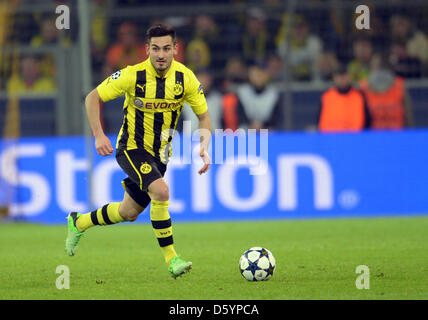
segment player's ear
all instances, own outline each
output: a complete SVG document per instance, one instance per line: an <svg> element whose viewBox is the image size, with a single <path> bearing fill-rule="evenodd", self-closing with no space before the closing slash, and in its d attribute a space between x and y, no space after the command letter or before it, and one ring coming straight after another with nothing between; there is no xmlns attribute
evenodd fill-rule
<svg viewBox="0 0 428 320"><path fill-rule="evenodd" d="M173 54L176 55L177 55L178 50L178 46L176 41L173 45Z"/></svg>
<svg viewBox="0 0 428 320"><path fill-rule="evenodd" d="M146 42L145 45L146 55L149 56L149 53L150 49L149 51L150 47L149 42Z"/></svg>

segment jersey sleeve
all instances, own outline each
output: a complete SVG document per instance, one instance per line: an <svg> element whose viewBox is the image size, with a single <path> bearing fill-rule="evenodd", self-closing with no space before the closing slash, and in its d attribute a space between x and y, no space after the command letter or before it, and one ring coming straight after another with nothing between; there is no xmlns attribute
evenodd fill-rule
<svg viewBox="0 0 428 320"><path fill-rule="evenodd" d="M102 101L105 102L112 100L124 94L129 90L130 85L132 81L130 78L130 74L129 67L127 67L118 71L117 71L107 78L100 84L97 87L98 94L99 94Z"/></svg>
<svg viewBox="0 0 428 320"><path fill-rule="evenodd" d="M186 88L185 98L184 99L191 107L194 113L198 115L202 114L208 111L208 108L202 86L192 71L189 70L187 73L188 79L188 88Z"/></svg>

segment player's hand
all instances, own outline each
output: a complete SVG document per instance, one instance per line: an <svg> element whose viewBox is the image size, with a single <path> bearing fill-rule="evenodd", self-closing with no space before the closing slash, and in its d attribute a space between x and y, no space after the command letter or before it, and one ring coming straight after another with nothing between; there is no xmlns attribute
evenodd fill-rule
<svg viewBox="0 0 428 320"><path fill-rule="evenodd" d="M100 136L95 138L95 146L98 154L102 156L108 156L112 154L114 150L108 137L104 135L102 135Z"/></svg>
<svg viewBox="0 0 428 320"><path fill-rule="evenodd" d="M207 151L203 148L201 148L200 152L200 156L202 159L204 163L204 165L198 172L200 175L208 171L209 167L211 163L211 159Z"/></svg>

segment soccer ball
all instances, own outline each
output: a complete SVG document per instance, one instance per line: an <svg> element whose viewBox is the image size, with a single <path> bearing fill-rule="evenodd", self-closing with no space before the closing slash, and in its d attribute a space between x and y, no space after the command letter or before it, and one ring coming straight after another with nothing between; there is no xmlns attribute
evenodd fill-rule
<svg viewBox="0 0 428 320"><path fill-rule="evenodd" d="M244 253L241 257L239 263L239 267L242 275L246 280L251 281L262 281L267 280L273 276L274 271L276 267L276 262L274 257L270 251L262 247L253 247L244 252Z"/></svg>

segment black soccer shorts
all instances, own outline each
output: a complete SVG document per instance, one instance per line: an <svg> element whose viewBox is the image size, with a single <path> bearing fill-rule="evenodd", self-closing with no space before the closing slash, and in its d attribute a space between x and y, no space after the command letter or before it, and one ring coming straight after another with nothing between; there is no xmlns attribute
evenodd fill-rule
<svg viewBox="0 0 428 320"><path fill-rule="evenodd" d="M143 207L147 207L151 200L147 192L148 190L148 186L154 181L164 176L167 166L146 151L141 149L129 150L123 150L119 149L116 153L116 159L118 163L128 176L128 177L123 180L122 183L126 191L136 203Z"/></svg>

